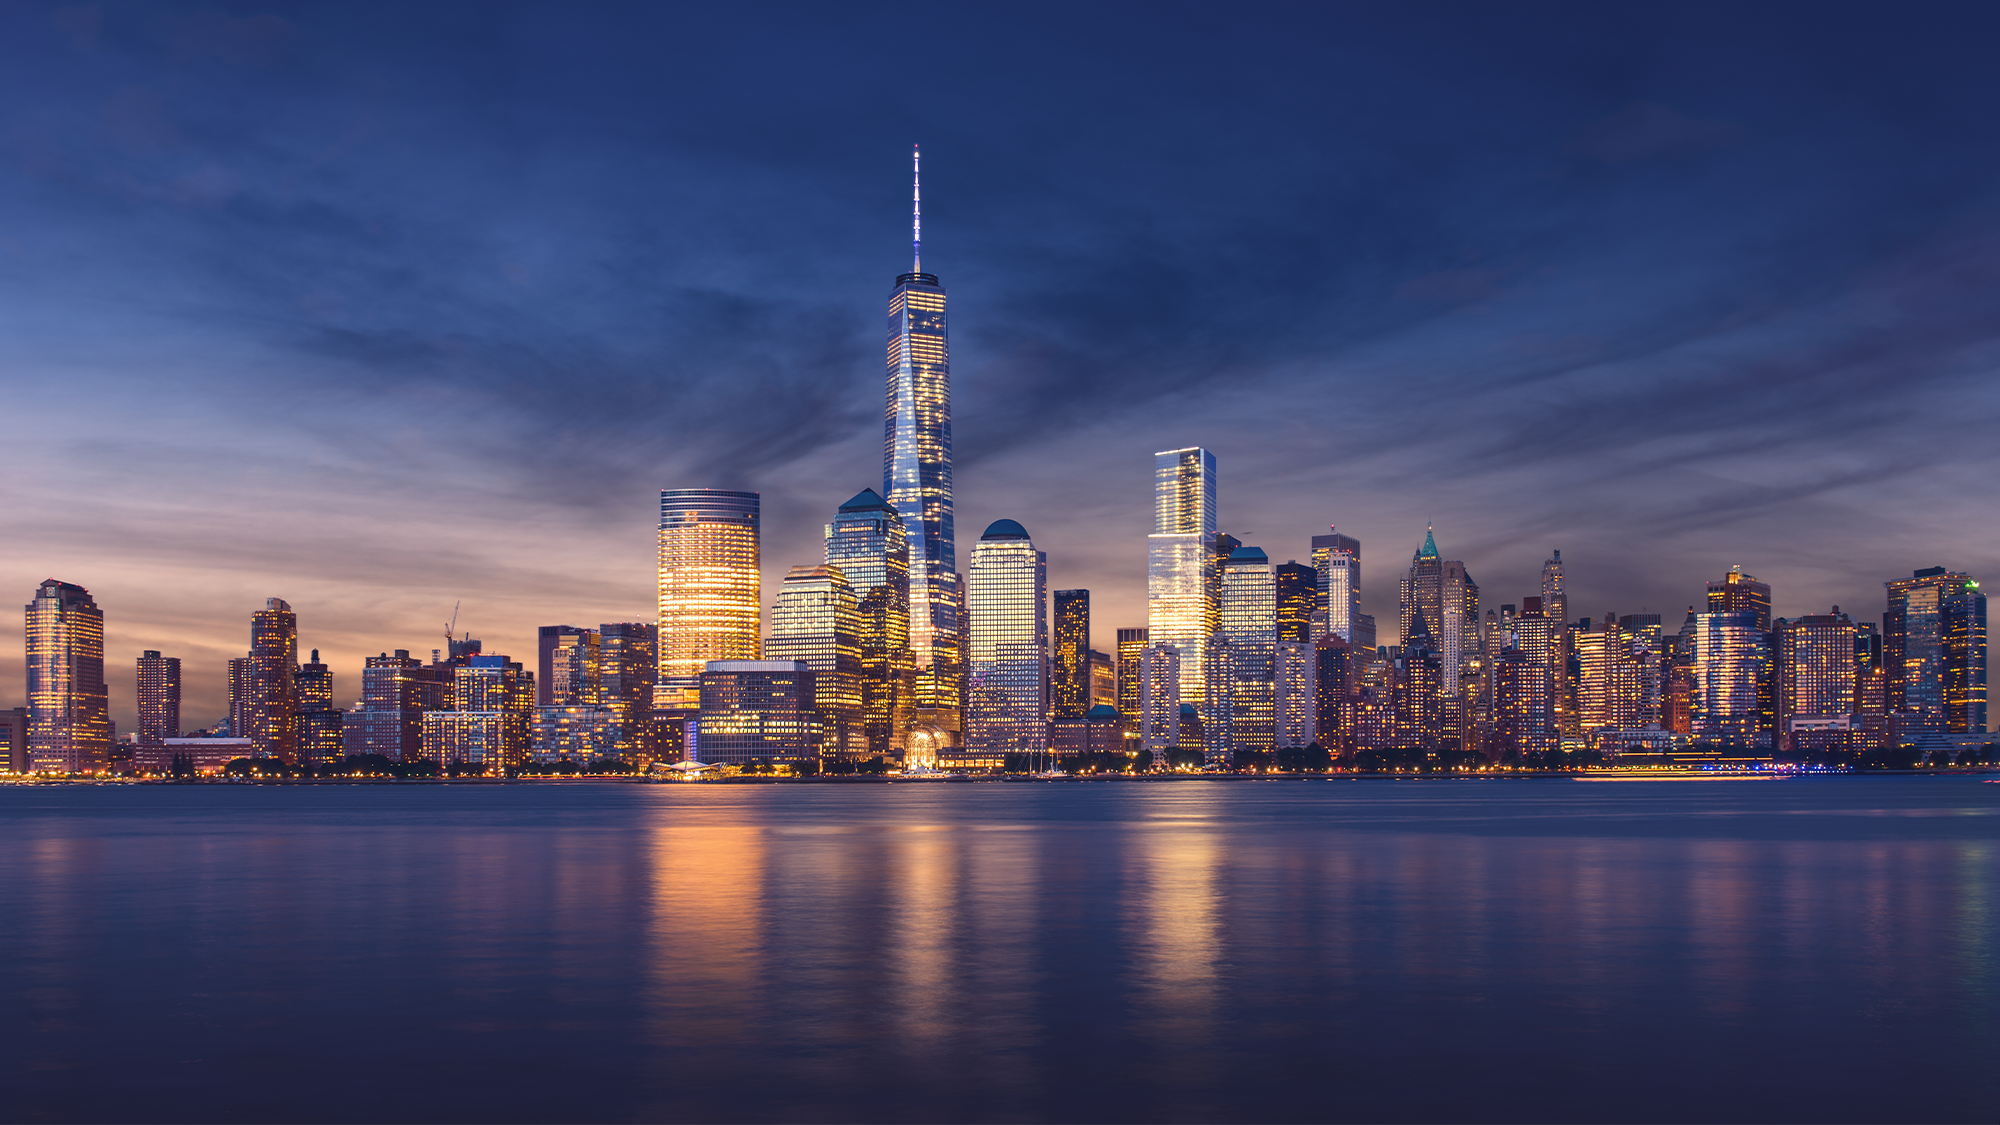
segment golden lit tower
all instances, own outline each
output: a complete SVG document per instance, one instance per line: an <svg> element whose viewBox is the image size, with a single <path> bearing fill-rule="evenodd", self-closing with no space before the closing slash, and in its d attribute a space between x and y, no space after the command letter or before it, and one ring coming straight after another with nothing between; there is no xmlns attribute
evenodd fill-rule
<svg viewBox="0 0 2000 1125"><path fill-rule="evenodd" d="M250 649L243 666L245 690L241 735L251 739L253 756L279 759L291 765L297 762L297 618L288 603L278 598L268 598L265 609L253 614Z"/></svg>
<svg viewBox="0 0 2000 1125"><path fill-rule="evenodd" d="M50 578L40 585L33 601L25 607L30 770L40 773L92 773L104 768L110 751L111 736L103 664L103 614L85 588Z"/></svg>
<svg viewBox="0 0 2000 1125"><path fill-rule="evenodd" d="M1054 592L1052 664L1050 679L1051 695L1051 717L1059 719L1082 719L1090 707L1089 590L1059 590Z"/></svg>
<svg viewBox="0 0 2000 1125"><path fill-rule="evenodd" d="M1986 600L1976 580L1941 566L1914 571L1911 578L1886 582L1888 600L1883 621L1883 661L1888 709L1941 718L1946 729L1955 733L1982 733L1986 724Z"/></svg>
<svg viewBox="0 0 2000 1125"><path fill-rule="evenodd" d="M862 732L867 756L902 758L912 717L914 674L909 642L911 613L910 548L901 516L872 489L866 489L840 506L832 523L826 526L826 561L846 575L860 615L860 684Z"/></svg>
<svg viewBox="0 0 2000 1125"><path fill-rule="evenodd" d="M783 582L773 608L771 637L765 642L765 660L803 663L813 671L811 703L819 725L821 755L830 759L858 759L866 757L867 741L863 722L861 642L862 620L849 582L838 565L793 566Z"/></svg>
<svg viewBox="0 0 2000 1125"><path fill-rule="evenodd" d="M913 159L913 263L911 272L899 276L888 305L883 496L900 517L908 536L910 605L909 646L916 675L916 704L923 719L949 730L958 728L964 689L963 619L964 587L956 568L952 467L951 394L945 292L936 275L921 270L920 196Z"/></svg>
<svg viewBox="0 0 2000 1125"><path fill-rule="evenodd" d="M694 678L710 660L757 660L760 640L759 493L708 489L662 490L659 535L659 666L661 678Z"/></svg>

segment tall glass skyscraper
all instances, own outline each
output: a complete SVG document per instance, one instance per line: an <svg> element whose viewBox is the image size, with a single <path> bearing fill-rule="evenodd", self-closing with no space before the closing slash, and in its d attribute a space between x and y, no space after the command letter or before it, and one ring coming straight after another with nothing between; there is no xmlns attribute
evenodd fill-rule
<svg viewBox="0 0 2000 1125"><path fill-rule="evenodd" d="M1359 598L1361 545L1354 537L1338 534L1331 525L1328 535L1311 537L1312 562L1317 574L1317 603L1314 615L1314 640L1331 634L1352 643L1361 643L1355 634L1359 616Z"/></svg>
<svg viewBox="0 0 2000 1125"><path fill-rule="evenodd" d="M1693 638L1693 679L1690 706L1691 734L1698 740L1732 747L1768 749L1772 745L1764 711L1771 660L1768 635L1754 610L1696 614Z"/></svg>
<svg viewBox="0 0 2000 1125"><path fill-rule="evenodd" d="M1232 725L1228 745L1232 751L1265 752L1275 746L1275 649L1278 638L1277 599L1273 569L1264 550L1247 545L1236 548L1220 568L1219 633L1229 647L1233 665L1230 717ZM1225 690L1224 685L1211 683L1210 688L1218 693Z"/></svg>
<svg viewBox="0 0 2000 1125"><path fill-rule="evenodd" d="M658 556L659 664L661 678L680 677L692 682L710 660L756 660L760 654L759 493L710 489L662 490Z"/></svg>
<svg viewBox="0 0 2000 1125"><path fill-rule="evenodd" d="M1215 459L1208 450L1194 447L1156 453L1154 468L1155 504L1154 532L1149 536L1148 585L1148 643L1172 645L1178 652L1180 682L1179 702L1198 705L1206 700L1204 653L1217 622L1214 592L1217 477Z"/></svg>
<svg viewBox="0 0 2000 1125"><path fill-rule="evenodd" d="M860 685L862 733L867 754L899 759L903 754L913 709L914 675L909 643L911 611L910 550L904 525L898 513L870 488L840 506L833 522L826 527L826 562L844 572L856 599L860 622Z"/></svg>
<svg viewBox="0 0 2000 1125"><path fill-rule="evenodd" d="M921 270L920 188L913 169L913 270L899 276L889 299L883 495L899 515L909 538L910 627L909 645L916 674L917 706L948 730L956 727L963 689L961 609L965 595L956 567L953 497L949 356L945 291L936 275Z"/></svg>
<svg viewBox="0 0 2000 1125"><path fill-rule="evenodd" d="M1051 678L1051 717L1061 719L1082 719L1090 707L1090 602L1088 589L1056 590L1054 596L1054 629Z"/></svg>
<svg viewBox="0 0 2000 1125"><path fill-rule="evenodd" d="M103 660L103 614L85 588L49 578L38 587L34 600L25 607L30 770L40 773L95 773L105 766L112 746Z"/></svg>
<svg viewBox="0 0 2000 1125"><path fill-rule="evenodd" d="M784 581L773 609L771 637L765 642L765 660L802 662L813 671L812 704L820 726L820 753L826 758L853 759L865 757L866 739L862 729L861 640L862 621L849 582L838 565L792 567Z"/></svg>
<svg viewBox="0 0 2000 1125"><path fill-rule="evenodd" d="M1986 728L1986 600L1976 580L1941 566L1915 571L1911 578L1886 582L1888 598L1883 621L1883 643L1888 709L1939 717L1948 731L1977 734Z"/></svg>
<svg viewBox="0 0 2000 1125"><path fill-rule="evenodd" d="M968 574L968 611L970 630L966 749L980 753L1037 753L1047 746L1047 702L1044 696L1048 643L1046 560L1019 523L1003 519L989 525L974 549Z"/></svg>

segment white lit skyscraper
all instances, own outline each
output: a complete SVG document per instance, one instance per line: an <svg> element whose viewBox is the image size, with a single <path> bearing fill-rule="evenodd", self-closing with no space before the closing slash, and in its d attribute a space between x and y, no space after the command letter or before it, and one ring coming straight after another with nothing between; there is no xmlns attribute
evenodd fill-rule
<svg viewBox="0 0 2000 1125"><path fill-rule="evenodd" d="M1233 664L1233 682L1226 687L1231 693L1229 749L1241 752L1267 752L1275 747L1275 651L1277 640L1277 602L1273 567L1263 550L1254 546L1237 547L1220 567L1219 634L1227 641ZM1224 685L1210 684L1214 692L1224 691ZM1205 732L1209 727L1205 713Z"/></svg>
<svg viewBox="0 0 2000 1125"><path fill-rule="evenodd" d="M1207 699L1204 654L1216 623L1213 542L1216 530L1216 461L1209 451L1196 447L1156 453L1154 466L1155 514L1153 533L1149 536L1148 583L1148 643L1172 645L1178 652L1181 703L1198 705Z"/></svg>
<svg viewBox="0 0 2000 1125"><path fill-rule="evenodd" d="M1018 522L1003 519L990 524L974 548L967 576L970 637L966 748L974 753L1037 753L1047 746L1046 668L1048 644L1046 561Z"/></svg>
<svg viewBox="0 0 2000 1125"><path fill-rule="evenodd" d="M913 270L899 276L889 301L883 497L899 516L909 538L909 647L916 675L916 707L943 728L956 729L962 696L963 668L961 613L966 595L956 570L952 464L951 393L945 292L936 275L921 271L920 193L913 174Z"/></svg>

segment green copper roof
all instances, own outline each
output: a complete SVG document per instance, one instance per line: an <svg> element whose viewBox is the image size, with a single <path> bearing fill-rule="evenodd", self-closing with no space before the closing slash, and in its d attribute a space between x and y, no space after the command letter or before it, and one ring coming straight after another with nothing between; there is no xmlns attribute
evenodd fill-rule
<svg viewBox="0 0 2000 1125"><path fill-rule="evenodd" d="M1426 539L1419 554L1419 558L1437 558L1438 554L1431 526L1427 525Z"/></svg>

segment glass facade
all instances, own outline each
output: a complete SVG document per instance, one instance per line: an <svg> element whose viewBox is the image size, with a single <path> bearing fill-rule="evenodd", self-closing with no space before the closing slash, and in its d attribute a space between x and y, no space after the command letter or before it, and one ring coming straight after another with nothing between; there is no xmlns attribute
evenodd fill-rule
<svg viewBox="0 0 2000 1125"><path fill-rule="evenodd" d="M537 683L538 695L545 695L551 707L581 707L596 706L602 702L601 636L593 630L559 627L566 630L550 639L545 675L551 680L546 686Z"/></svg>
<svg viewBox="0 0 2000 1125"><path fill-rule="evenodd" d="M1740 749L1770 748L1770 728L1764 705L1771 660L1767 631L1760 627L1755 610L1739 612L1697 614L1694 620L1689 733L1697 740Z"/></svg>
<svg viewBox="0 0 2000 1125"><path fill-rule="evenodd" d="M651 717L653 689L658 677L657 650L658 630L655 624L639 622L603 623L598 630L600 641L600 689L603 706L612 710L619 719L619 739L615 754L632 765L648 763L659 755Z"/></svg>
<svg viewBox="0 0 2000 1125"><path fill-rule="evenodd" d="M1145 644L1140 657L1139 682L1139 705L1141 713L1141 746L1153 755L1151 762L1152 768L1165 768L1167 751L1178 749L1180 742L1180 653L1174 645L1162 643Z"/></svg>
<svg viewBox="0 0 2000 1125"><path fill-rule="evenodd" d="M883 496L899 516L908 536L910 609L908 645L915 674L916 706L926 712L929 721L955 729L964 691L961 610L965 596L957 573L953 503L951 392L945 291L935 275L916 269L899 277L889 300L884 443Z"/></svg>
<svg viewBox="0 0 2000 1125"><path fill-rule="evenodd" d="M39 773L84 774L102 771L111 752L111 733L103 659L103 614L85 588L51 579L42 583L25 609L30 770Z"/></svg>
<svg viewBox="0 0 2000 1125"><path fill-rule="evenodd" d="M658 556L659 666L660 677L694 677L712 660L755 660L760 653L759 497L758 493L706 489L662 490Z"/></svg>
<svg viewBox="0 0 2000 1125"><path fill-rule="evenodd" d="M910 551L904 524L895 509L869 488L840 506L833 523L826 526L826 562L841 569L856 599L859 616L861 731L866 756L904 757L914 709L914 664L910 649Z"/></svg>
<svg viewBox="0 0 2000 1125"><path fill-rule="evenodd" d="M1034 547L1026 531L1015 521L1001 519L988 527L973 550L967 576L970 637L966 751L985 754L1036 753L1046 748L1048 712L1044 693L1048 640L1045 555Z"/></svg>
<svg viewBox="0 0 2000 1125"><path fill-rule="evenodd" d="M1722 581L1707 583L1707 608L1709 613L1752 613L1758 628L1768 632L1771 628L1771 589L1768 584L1757 581L1738 566L1732 568Z"/></svg>
<svg viewBox="0 0 2000 1125"><path fill-rule="evenodd" d="M1217 620L1213 596L1215 565L1213 546L1216 530L1217 473L1214 455L1198 447L1156 453L1154 465L1155 521L1149 540L1148 575L1148 634L1151 643L1172 645L1179 651L1180 702L1198 704L1206 700L1204 651Z"/></svg>
<svg viewBox="0 0 2000 1125"><path fill-rule="evenodd" d="M765 644L766 660L803 662L813 671L813 709L820 723L822 757L845 759L866 759L867 740L862 730L861 641L862 622L849 582L838 566L793 567L782 584L772 615L772 634Z"/></svg>
<svg viewBox="0 0 2000 1125"><path fill-rule="evenodd" d="M1777 734L1789 735L1794 718L1821 719L1850 716L1860 709L1856 705L1856 629L1851 619L1834 607L1832 613L1779 621L1776 633L1777 653Z"/></svg>
<svg viewBox="0 0 2000 1125"><path fill-rule="evenodd" d="M1219 632L1226 640L1232 660L1230 749L1242 752L1266 752L1275 748L1275 650L1278 639L1278 606L1276 574L1264 551L1255 547L1237 547L1220 569ZM1205 730L1220 729L1208 714L1203 715Z"/></svg>
<svg viewBox="0 0 2000 1125"><path fill-rule="evenodd" d="M1939 566L1915 572L1911 578L1887 582L1888 601L1883 620L1883 663L1887 708L1892 711L1939 717L1947 731L1973 734L1986 728L1986 601L1977 581Z"/></svg>

